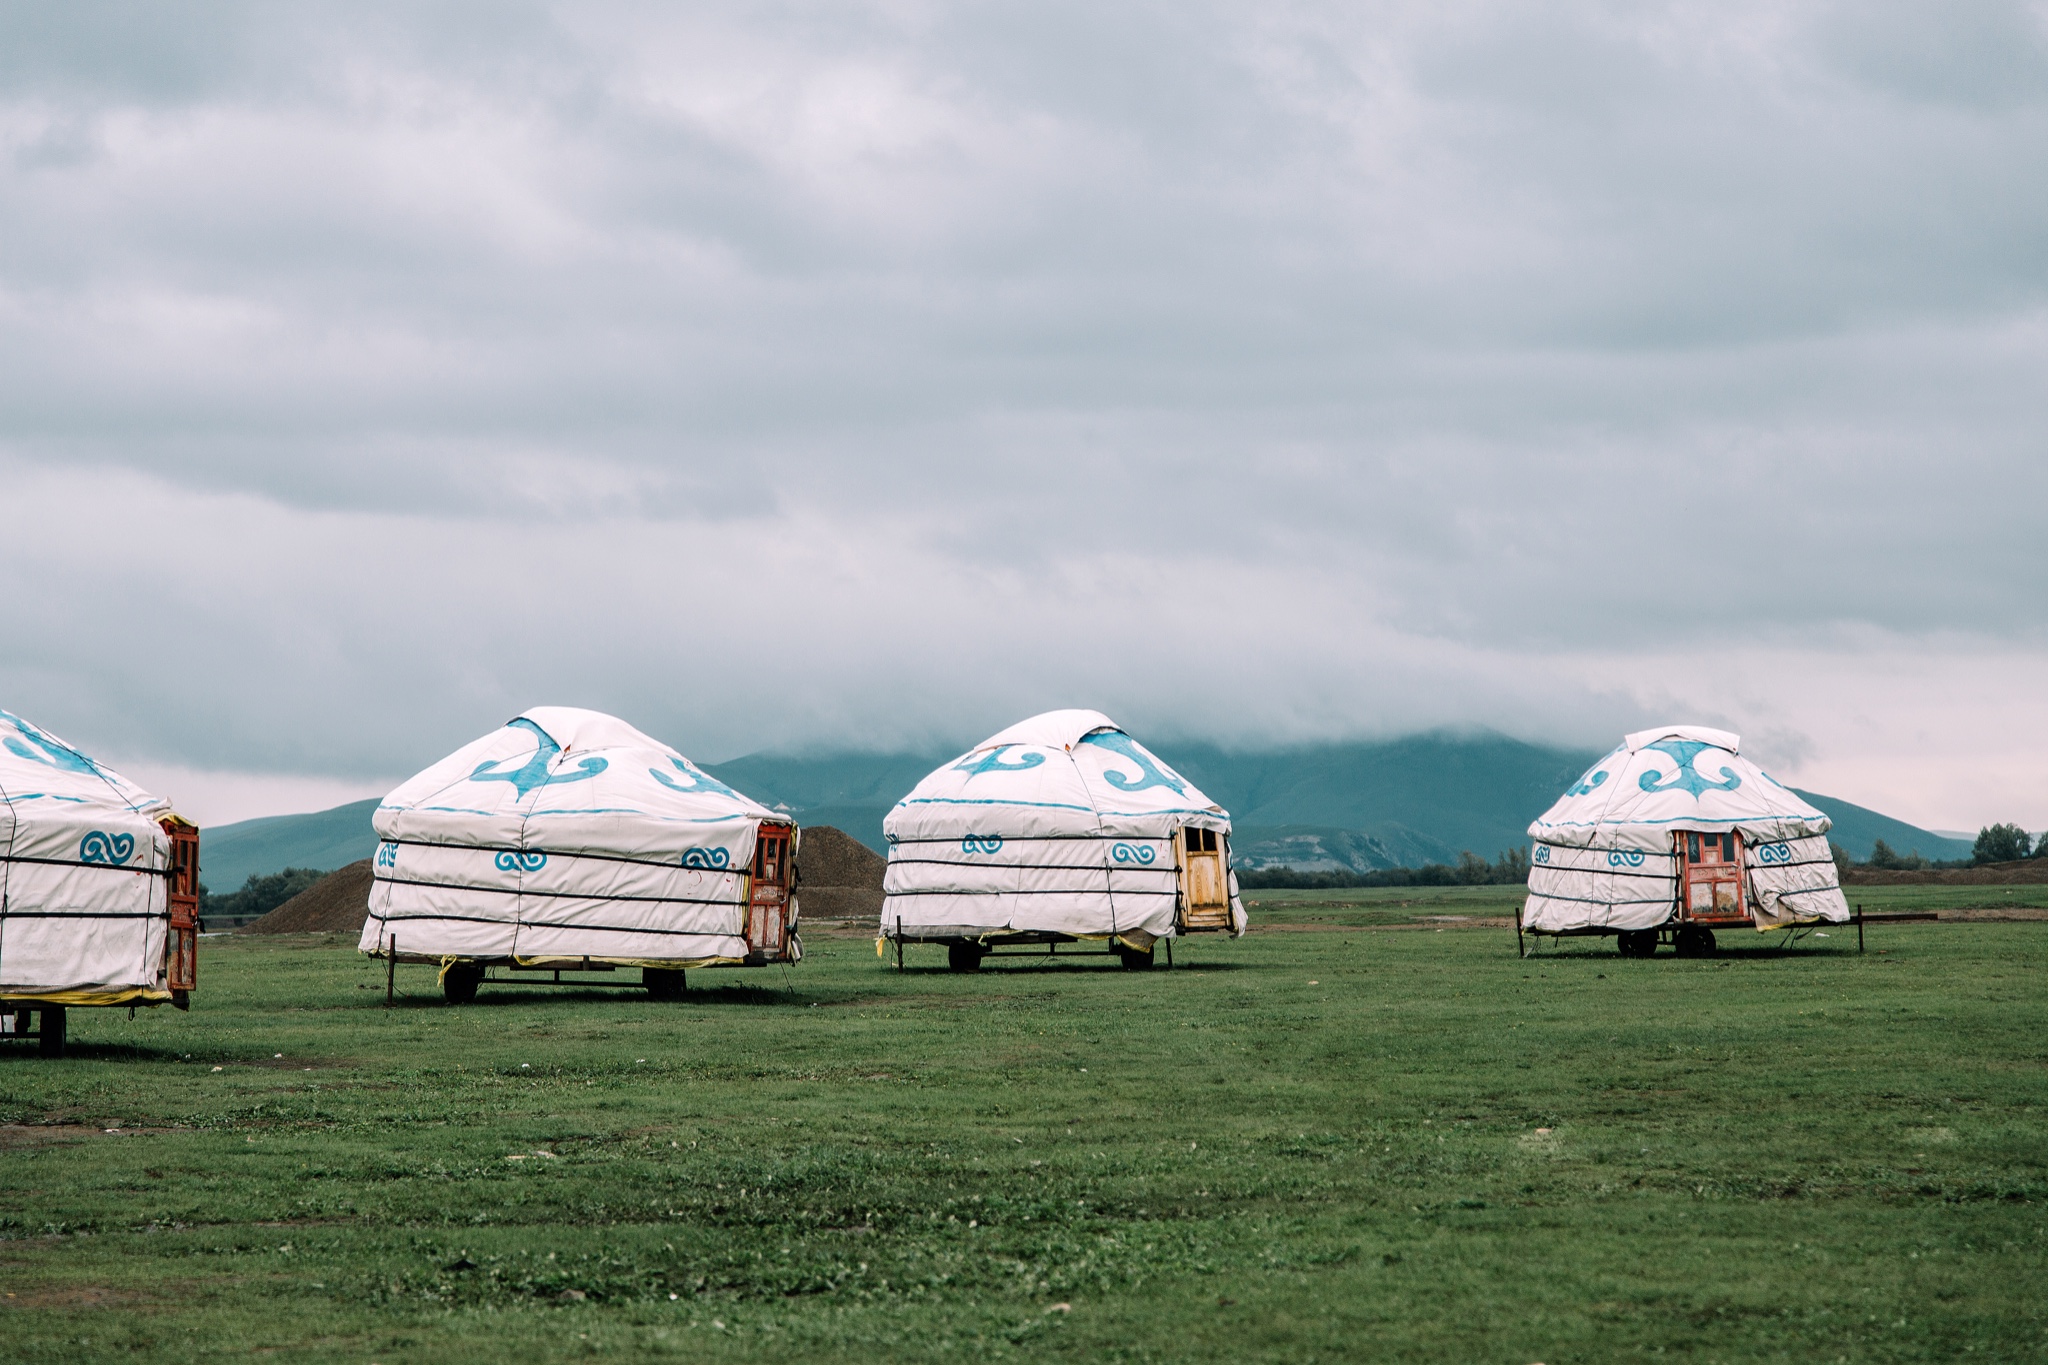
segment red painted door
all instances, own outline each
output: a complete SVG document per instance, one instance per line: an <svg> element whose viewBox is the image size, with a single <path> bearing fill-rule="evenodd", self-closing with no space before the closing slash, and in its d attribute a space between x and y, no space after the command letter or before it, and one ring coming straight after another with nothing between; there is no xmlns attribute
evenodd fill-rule
<svg viewBox="0 0 2048 1365"><path fill-rule="evenodd" d="M746 932L749 955L778 961L787 954L789 895L795 838L794 826L764 823L759 828L750 879L751 885Z"/></svg>
<svg viewBox="0 0 2048 1365"><path fill-rule="evenodd" d="M1713 833L1680 830L1674 836L1683 873L1681 917L1698 921L1726 920L1737 921L1746 919L1741 836L1737 832Z"/></svg>

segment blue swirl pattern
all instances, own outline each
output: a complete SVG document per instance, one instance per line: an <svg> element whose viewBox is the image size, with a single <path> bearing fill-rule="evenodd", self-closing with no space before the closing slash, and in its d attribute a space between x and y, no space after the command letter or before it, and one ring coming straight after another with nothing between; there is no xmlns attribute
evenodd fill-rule
<svg viewBox="0 0 2048 1365"><path fill-rule="evenodd" d="M87 774L100 774L98 767L83 754L69 748L24 719L0 709L0 720L15 728L17 734L7 738L1 747L21 758L64 771Z"/></svg>
<svg viewBox="0 0 2048 1365"><path fill-rule="evenodd" d="M522 728L535 734L539 742L534 753L521 766L514 768L500 767L511 760L482 762L471 774L469 780L474 782L503 781L511 784L522 801L537 788L589 780L608 769L608 760L598 756L587 756L579 761L575 770L559 773L549 773L549 766L562 751L558 743L535 723L522 717L511 721L506 728Z"/></svg>
<svg viewBox="0 0 2048 1365"><path fill-rule="evenodd" d="M713 793L742 800L734 790L679 758L671 758L671 765L685 777L689 779L688 783L677 780L664 770L651 768L649 772L656 782L677 792L690 793Z"/></svg>
<svg viewBox="0 0 2048 1365"><path fill-rule="evenodd" d="M1607 858L1610 867L1618 868L1625 865L1632 868L1642 866L1645 860L1645 854L1639 849L1609 851Z"/></svg>
<svg viewBox="0 0 2048 1365"><path fill-rule="evenodd" d="M706 870L723 870L729 866L731 856L729 850L722 846L709 849L692 848L685 851L682 856L682 867ZM664 776L656 771L657 778Z"/></svg>
<svg viewBox="0 0 2048 1365"><path fill-rule="evenodd" d="M999 852L1005 843L1000 836L981 836L969 834L963 838L961 846L962 852L969 855L978 854L992 855Z"/></svg>
<svg viewBox="0 0 2048 1365"><path fill-rule="evenodd" d="M80 842L80 858L84 863L97 864L125 865L134 854L135 837L126 832L112 835L98 830L87 833Z"/></svg>
<svg viewBox="0 0 2048 1365"><path fill-rule="evenodd" d="M1139 767L1140 775L1134 779L1114 770L1104 770L1103 779L1121 792L1132 793L1154 787L1164 787L1179 795L1185 795L1185 781L1158 763L1125 734L1115 731L1101 731L1084 736L1082 743L1107 749Z"/></svg>
<svg viewBox="0 0 2048 1365"><path fill-rule="evenodd" d="M383 841L379 844L375 859L375 866L393 870L397 866L398 852L398 846L395 842Z"/></svg>
<svg viewBox="0 0 2048 1365"><path fill-rule="evenodd" d="M1121 863L1135 863L1146 866L1150 865L1156 860L1157 850L1152 846L1118 842L1112 846L1112 855L1115 861Z"/></svg>
<svg viewBox="0 0 2048 1365"><path fill-rule="evenodd" d="M1005 763L1002 756L1009 750L1020 746L1014 745L1003 745L989 751L978 760L971 754L955 765L950 771L967 772L971 781L973 776L988 772L1018 772L1041 766L1045 761L1044 754L1026 751L1017 763Z"/></svg>
<svg viewBox="0 0 2048 1365"><path fill-rule="evenodd" d="M1757 856L1760 863L1767 864L1788 864L1792 858L1792 852L1786 843L1777 843L1758 847Z"/></svg>
<svg viewBox="0 0 2048 1365"><path fill-rule="evenodd" d="M546 864L549 856L542 850L502 850L496 855L495 864L501 871L527 873L539 872Z"/></svg>
<svg viewBox="0 0 2048 1365"><path fill-rule="evenodd" d="M1646 750L1663 753L1677 764L1677 771L1669 780L1660 782L1659 774L1654 771L1643 772L1638 779L1639 790L1652 794L1681 790L1696 798L1709 790L1732 791L1741 786L1741 777L1726 765L1719 768L1721 781L1716 782L1703 777L1693 765L1698 754L1716 747L1701 742L1672 739L1664 739L1646 746Z"/></svg>

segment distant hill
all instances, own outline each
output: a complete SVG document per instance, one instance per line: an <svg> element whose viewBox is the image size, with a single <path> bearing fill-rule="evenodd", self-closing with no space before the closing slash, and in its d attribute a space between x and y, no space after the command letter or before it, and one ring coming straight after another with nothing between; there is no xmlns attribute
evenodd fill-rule
<svg viewBox="0 0 2048 1365"><path fill-rule="evenodd" d="M1235 859L1246 867L1291 866L1301 870L1356 870L1452 861L1462 849L1487 857L1527 843L1526 828L1600 753L1533 745L1498 734L1437 732L1384 742L1328 744L1241 754L1199 743L1153 745L1157 753L1233 813ZM884 851L883 820L896 801L953 754L755 755L704 767L720 780L809 826L833 825L876 851ZM376 841L368 823L375 799L315 814L273 817L209 829L202 834L202 877L213 892L231 892L251 874L268 874L290 866L334 869L373 855ZM1898 852L1940 860L1967 859L1972 846L1829 796L1799 793L1836 821L1832 837L1860 862L1880 837Z"/></svg>
<svg viewBox="0 0 2048 1365"><path fill-rule="evenodd" d="M1830 816L1833 823L1829 839L1845 848L1856 861L1867 860L1877 839L1881 838L1897 853L1907 855L1917 853L1931 860L1944 861L1967 860L1973 856L1975 839L1956 839L1928 831L1843 800L1797 789L1799 795Z"/></svg>
<svg viewBox="0 0 2048 1365"><path fill-rule="evenodd" d="M270 875L291 866L328 871L374 856L377 840L369 822L379 800L373 798L315 813L267 817L207 828L201 830L201 880L213 894L227 894L240 888L251 875Z"/></svg>

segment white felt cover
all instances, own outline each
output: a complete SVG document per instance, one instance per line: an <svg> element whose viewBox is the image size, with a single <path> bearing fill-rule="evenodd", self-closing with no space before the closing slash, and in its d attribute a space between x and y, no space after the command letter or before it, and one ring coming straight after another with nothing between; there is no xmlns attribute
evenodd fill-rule
<svg viewBox="0 0 2048 1365"><path fill-rule="evenodd" d="M1005 729L926 777L891 811L884 824L889 848L882 927L928 938L1023 930L1084 935L1174 936L1179 873L1175 835L1187 825L1230 833L1230 815L1097 711L1067 710L1042 714ZM1234 932L1243 934L1246 919L1232 872L1229 895Z"/></svg>
<svg viewBox="0 0 2048 1365"><path fill-rule="evenodd" d="M400 954L466 958L581 959L628 963L697 965L742 960L748 876L760 822L786 819L717 781L674 750L610 715L573 708L532 708L396 788L372 817L380 841L361 951L376 952L395 937Z"/></svg>
<svg viewBox="0 0 2048 1365"><path fill-rule="evenodd" d="M1826 843L1829 819L1740 754L1738 736L1704 727L1670 726L1630 734L1622 745L1595 764L1528 829L1535 842L1522 927L1543 933L1585 928L1645 929L1663 925L1674 915L1679 867L1673 844L1674 832L1742 833L1751 911L1761 927L1814 920L1845 921L1850 917Z"/></svg>
<svg viewBox="0 0 2048 1365"><path fill-rule="evenodd" d="M0 995L41 996L74 992L168 999L164 985L170 839L157 822L170 807L64 741L11 713L0 711Z"/></svg>

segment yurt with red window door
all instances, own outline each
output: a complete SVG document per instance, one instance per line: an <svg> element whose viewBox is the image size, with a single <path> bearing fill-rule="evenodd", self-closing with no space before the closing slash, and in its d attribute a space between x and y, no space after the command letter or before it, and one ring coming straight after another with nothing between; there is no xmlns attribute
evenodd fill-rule
<svg viewBox="0 0 2048 1365"><path fill-rule="evenodd" d="M1669 726L1634 733L1590 769L1528 829L1533 841L1527 898L1518 920L1522 933L1544 935L1618 935L1623 955L1648 957L1666 940L1684 955L1713 952L1716 929L1768 929L1850 919L1826 836L1831 820L1740 754L1738 735L1697 726Z"/></svg>
<svg viewBox="0 0 2048 1365"><path fill-rule="evenodd" d="M1244 933L1246 918L1228 858L1230 815L1100 712L1067 709L1039 715L1001 731L929 775L895 806L884 822L888 851L881 930L883 944L943 943L954 970L973 971L990 951L1012 945L1055 952L1059 944L1092 941L1109 946L1128 968L1151 967L1156 943L1196 932Z"/></svg>
<svg viewBox="0 0 2048 1365"><path fill-rule="evenodd" d="M11 713L0 711L0 1038L37 1036L44 1054L63 1053L69 1008L171 1004L183 1010L196 986L198 831L159 799L50 733Z"/></svg>
<svg viewBox="0 0 2048 1365"><path fill-rule="evenodd" d="M717 781L678 752L608 714L571 708L543 707L527 711L396 788L372 816L379 843L360 951L391 961L437 964L450 1003L469 1001L486 980L510 984L640 984L659 999L680 996L687 968L759 966L801 959L793 866L798 834L793 822ZM617 974L638 968L638 981Z"/></svg>

